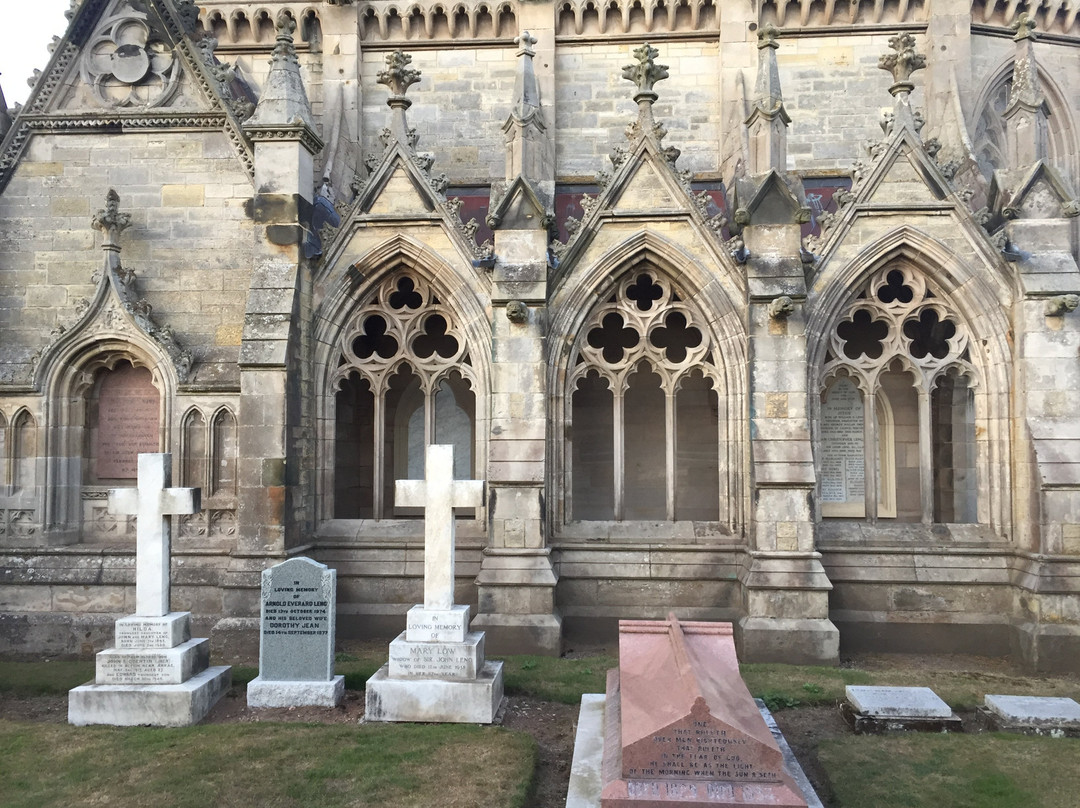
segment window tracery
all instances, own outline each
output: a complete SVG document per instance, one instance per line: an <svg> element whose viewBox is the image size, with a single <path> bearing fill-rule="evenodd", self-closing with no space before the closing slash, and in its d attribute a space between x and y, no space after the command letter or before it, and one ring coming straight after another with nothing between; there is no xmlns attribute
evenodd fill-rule
<svg viewBox="0 0 1080 808"><path fill-rule="evenodd" d="M975 468L973 387L976 378L968 333L959 314L912 268L892 265L879 271L863 287L829 334L829 349L823 371L821 420L817 442L822 516L894 517L901 521L950 522L975 521Z"/></svg>
<svg viewBox="0 0 1080 808"><path fill-rule="evenodd" d="M570 519L575 520L715 520L719 519L719 391L721 383L708 330L696 309L682 300L670 281L647 267L625 276L609 299L594 309L581 332L566 385L570 391Z"/></svg>
<svg viewBox="0 0 1080 808"><path fill-rule="evenodd" d="M334 518L382 518L418 515L393 505L394 480L422 476L425 447L433 443L452 444L455 449L455 478L473 478L476 379L464 334L455 313L441 302L428 284L403 270L383 280L371 297L350 316L339 337L339 363L330 381L336 393Z"/></svg>

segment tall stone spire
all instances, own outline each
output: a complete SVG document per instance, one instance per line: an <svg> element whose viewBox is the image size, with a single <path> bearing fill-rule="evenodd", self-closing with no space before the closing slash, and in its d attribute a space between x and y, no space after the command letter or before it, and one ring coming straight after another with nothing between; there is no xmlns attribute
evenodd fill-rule
<svg viewBox="0 0 1080 808"><path fill-rule="evenodd" d="M779 30L767 22L758 30L759 63L752 112L745 122L749 133L749 171L750 175L763 174L771 169L781 173L786 172L786 129L790 122L782 97L776 53L778 46L776 39Z"/></svg>
<svg viewBox="0 0 1080 808"><path fill-rule="evenodd" d="M245 130L256 130L270 127L278 129L284 126L297 129L305 128L315 137L313 116L301 76L293 39L297 21L283 9L278 15L276 24L277 40L270 63L270 70L254 114L244 124ZM318 151L322 146L321 141L313 151Z"/></svg>
<svg viewBox="0 0 1080 808"><path fill-rule="evenodd" d="M377 82L387 87L391 91L386 103L392 109L388 138L396 140L409 150L413 150L417 141L415 133L409 129L406 117L406 112L413 102L406 97L406 92L411 85L420 82L421 71L409 67L413 58L399 49L386 56L387 68L377 73Z"/></svg>
<svg viewBox="0 0 1080 808"><path fill-rule="evenodd" d="M895 52L883 55L879 58L878 68L892 72L894 82L888 90L895 98L893 116L885 121L883 127L887 135L901 127L907 127L916 136L922 125L921 118L917 117L910 104L910 94L915 85L910 79L912 73L925 67L926 56L915 51L915 37L909 33L903 33L889 39L889 46Z"/></svg>
<svg viewBox="0 0 1080 808"><path fill-rule="evenodd" d="M1047 121L1048 111L1046 102L1041 90L1034 47L1037 37L1034 30L1035 22L1027 12L1022 12L1010 27L1014 30L1015 54L1013 81L1008 105L1002 115L1005 122L1007 159L1010 168L1021 168L1047 158L1048 126Z"/></svg>
<svg viewBox="0 0 1080 808"><path fill-rule="evenodd" d="M527 31L523 31L514 41L518 45L514 100L511 112L503 126L506 148L506 179L511 180L520 175L537 182L545 176L544 167L548 159L546 129L541 106L540 91L533 64L534 51L532 47L538 40Z"/></svg>

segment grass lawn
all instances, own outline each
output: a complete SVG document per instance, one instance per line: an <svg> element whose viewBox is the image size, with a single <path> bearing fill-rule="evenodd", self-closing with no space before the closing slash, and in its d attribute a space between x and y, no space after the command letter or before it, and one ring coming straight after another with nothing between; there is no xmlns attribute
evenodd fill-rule
<svg viewBox="0 0 1080 808"><path fill-rule="evenodd" d="M282 806L371 806L409 808L413 806L527 808L533 778L547 784L567 775L570 745L558 752L556 763L538 763L538 743L531 735L499 728L449 725L248 723L225 723L178 729L76 727L18 720L0 720L0 804L6 808L82 805L135 806ZM852 736L843 727L819 733L805 752L816 757L836 798L829 808L1076 808L1080 803L1080 740L984 734ZM842 700L846 684L929 686L957 710L971 710L988 693L1080 697L1080 678L1023 676L1006 670L932 669L891 661L861 669L755 664L741 666L749 690L776 710L831 706ZM525 656L503 657L506 694L574 705L584 693L604 692L606 671L618 663L612 654L566 659ZM94 662L0 662L0 698L56 697L93 678ZM362 691L367 678L386 661L386 645L382 642L361 644L337 655L336 666L351 691ZM255 668L233 667L234 684L244 684L257 674ZM573 738L569 718L562 735Z"/></svg>
<svg viewBox="0 0 1080 808"><path fill-rule="evenodd" d="M1002 734L913 734L888 736L854 736L822 741L818 756L828 775L841 808L1076 808L1080 801L1080 739L1060 739Z"/></svg>
<svg viewBox="0 0 1080 808"><path fill-rule="evenodd" d="M247 806L266 808L369 806L384 808L475 808L478 804L495 808L525 808L537 751L532 737L498 728L448 725L374 725L222 724L173 729L88 727L0 721L0 804L8 808L42 808L97 805L121 808L152 806L176 808Z"/></svg>

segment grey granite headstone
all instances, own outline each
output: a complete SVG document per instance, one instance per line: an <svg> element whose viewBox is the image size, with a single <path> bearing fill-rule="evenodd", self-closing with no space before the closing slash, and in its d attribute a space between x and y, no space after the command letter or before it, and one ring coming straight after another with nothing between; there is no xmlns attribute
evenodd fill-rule
<svg viewBox="0 0 1080 808"><path fill-rule="evenodd" d="M336 611L336 571L307 558L299 557L288 560L262 572L260 674L248 686L248 702L250 707L335 706L343 695L343 676L334 676L335 615Z"/></svg>

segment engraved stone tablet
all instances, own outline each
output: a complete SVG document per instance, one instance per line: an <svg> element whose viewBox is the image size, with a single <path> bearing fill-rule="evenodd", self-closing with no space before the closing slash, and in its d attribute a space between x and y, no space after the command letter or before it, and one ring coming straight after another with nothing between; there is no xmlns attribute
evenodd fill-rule
<svg viewBox="0 0 1080 808"><path fill-rule="evenodd" d="M336 571L307 558L300 557L288 560L262 572L260 679L267 681L330 681L333 677L336 595Z"/></svg>
<svg viewBox="0 0 1080 808"><path fill-rule="evenodd" d="M841 379L833 384L821 409L821 498L824 515L863 515L865 493L864 486L865 461L864 452L864 412L861 394L850 379Z"/></svg>
<svg viewBox="0 0 1080 808"><path fill-rule="evenodd" d="M783 755L740 676L730 623L679 622L672 614L667 621L620 621L620 666L609 672L606 701L601 808L652 808L669 802L687 808L754 805L806 807L807 803L784 766Z"/></svg>
<svg viewBox="0 0 1080 808"><path fill-rule="evenodd" d="M159 448L160 420L158 392L152 382L151 371L122 364L115 370L106 373L102 378L99 390L97 428L95 435L94 456L96 460L94 472L98 479L133 479L137 477L139 453L156 453Z"/></svg>

